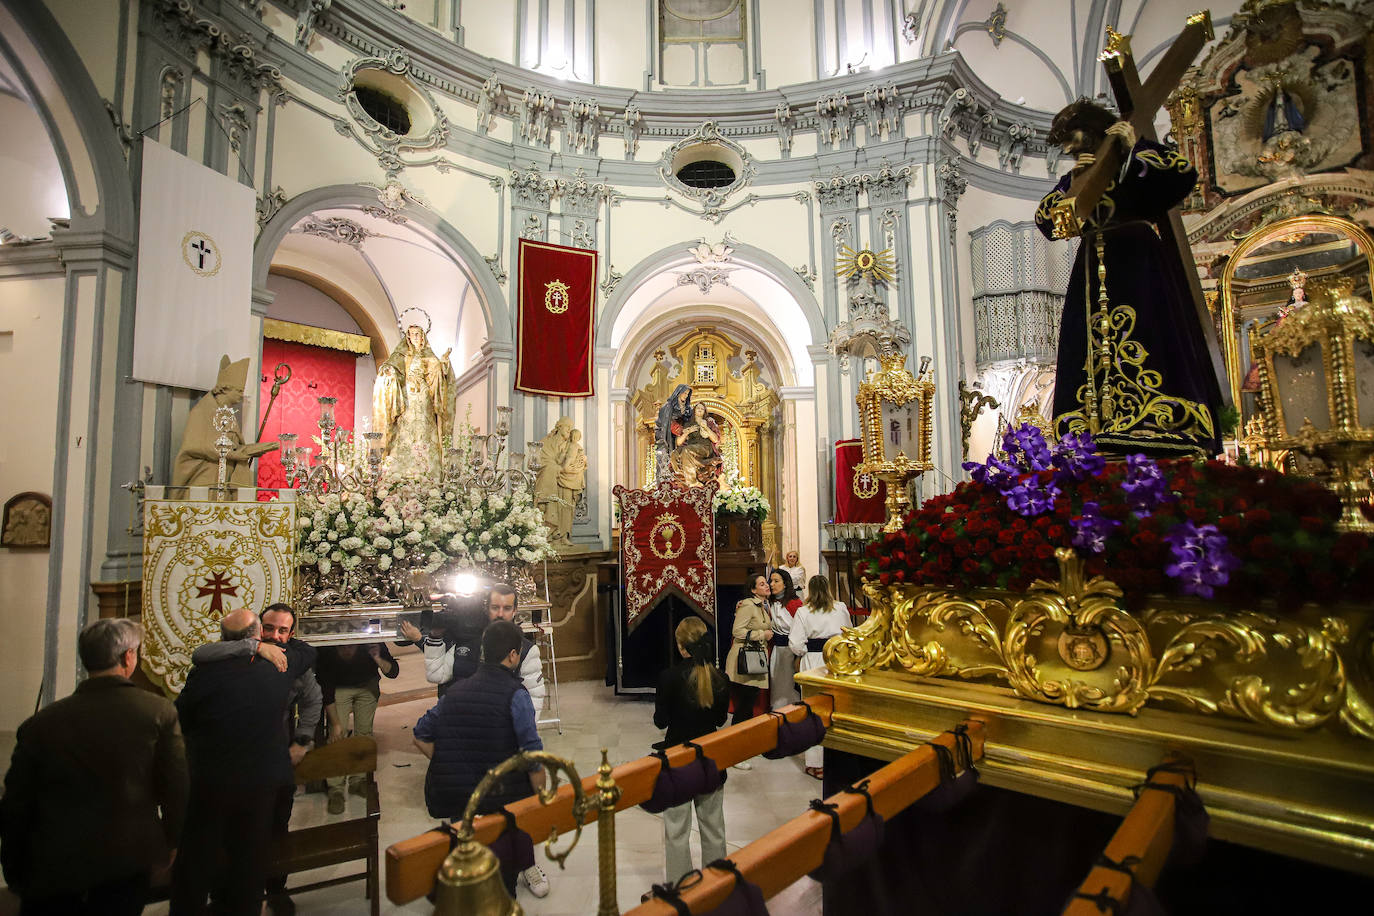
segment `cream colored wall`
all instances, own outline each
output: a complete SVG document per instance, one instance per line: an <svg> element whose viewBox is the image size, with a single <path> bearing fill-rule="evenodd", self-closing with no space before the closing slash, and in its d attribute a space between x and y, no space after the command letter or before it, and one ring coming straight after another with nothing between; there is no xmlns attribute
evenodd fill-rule
<svg viewBox="0 0 1374 916"><path fill-rule="evenodd" d="M613 10L606 3L598 4L597 41L597 82L604 85L643 89L644 75L649 68L649 62L646 58L647 44L646 35L651 26L647 18L645 3L632 1L627 3L617 4ZM604 148L606 138L601 141Z"/></svg>
<svg viewBox="0 0 1374 916"><path fill-rule="evenodd" d="M476 52L506 62L513 62L515 50L515 29L517 0L481 0L480 3L465 2L462 11L462 25L464 30L466 46ZM506 87L508 92L523 92L523 87Z"/></svg>
<svg viewBox="0 0 1374 916"><path fill-rule="evenodd" d="M70 213L64 184L56 155L36 111L25 101L9 95L0 94L0 124L5 125L6 143L0 147L0 174L5 177L0 183L0 225L21 236L42 237L49 233L48 217L67 217Z"/></svg>
<svg viewBox="0 0 1374 916"><path fill-rule="evenodd" d="M19 492L34 491L52 495L64 282L63 276L38 279L15 279L0 281L0 390L24 395L0 399L0 475L0 498L7 499ZM33 709L42 676L49 552L45 550L17 550L0 547L0 607L5 608L4 638L0 640L0 694L8 698L0 707L0 732L13 730Z"/></svg>

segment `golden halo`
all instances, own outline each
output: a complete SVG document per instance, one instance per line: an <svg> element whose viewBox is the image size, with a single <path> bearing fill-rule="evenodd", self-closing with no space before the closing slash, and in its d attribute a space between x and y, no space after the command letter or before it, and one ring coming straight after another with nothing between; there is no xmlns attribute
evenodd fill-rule
<svg viewBox="0 0 1374 916"><path fill-rule="evenodd" d="M892 248L876 252L866 248L858 251L843 245L836 259L836 275L847 278L867 273L871 277L888 284L895 282L896 266Z"/></svg>

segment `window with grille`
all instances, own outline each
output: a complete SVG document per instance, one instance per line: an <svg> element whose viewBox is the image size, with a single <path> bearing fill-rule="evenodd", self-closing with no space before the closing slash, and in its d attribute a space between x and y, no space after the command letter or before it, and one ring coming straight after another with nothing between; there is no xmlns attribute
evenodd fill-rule
<svg viewBox="0 0 1374 916"><path fill-rule="evenodd" d="M970 266L975 317L976 362L980 369L991 363L1020 359L1053 364L1057 350L1060 318L1066 286L1074 258L1076 241L1049 241L1042 236L1031 222L1012 224L1001 220L970 232Z"/></svg>
<svg viewBox="0 0 1374 916"><path fill-rule="evenodd" d="M412 124L410 115L404 103L393 95L376 88L368 86L354 85L353 92L359 105L365 113L380 125L397 134L403 136L410 132Z"/></svg>

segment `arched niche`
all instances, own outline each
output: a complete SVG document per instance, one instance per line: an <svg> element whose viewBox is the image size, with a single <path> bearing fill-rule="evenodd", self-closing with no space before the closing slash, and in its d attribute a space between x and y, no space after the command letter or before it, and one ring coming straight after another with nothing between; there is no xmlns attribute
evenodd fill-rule
<svg viewBox="0 0 1374 916"><path fill-rule="evenodd" d="M786 344L794 371L796 384L810 385L812 381L810 359L806 351L807 346L824 344L828 337L823 313L814 293L793 270L773 255L752 245L731 241L729 259L721 264L731 270L729 288L743 293L758 305ZM619 348L642 315L666 293L679 285L678 274L698 266L690 250L699 240L694 239L664 248L643 259L625 274L607 300L598 319L597 346ZM710 295L704 294L699 298L710 302Z"/></svg>
<svg viewBox="0 0 1374 916"><path fill-rule="evenodd" d="M446 249L476 292L476 300L481 310L488 340L498 343L510 343L512 326L509 308L494 275L476 248L444 218L418 204L412 204L399 211L385 211L378 196L378 189L362 185L334 185L312 189L289 200L263 228L255 245L254 258L254 285L262 286L270 269L275 252L290 231L307 215L323 210L344 209L366 212L364 208L389 212L428 232Z"/></svg>

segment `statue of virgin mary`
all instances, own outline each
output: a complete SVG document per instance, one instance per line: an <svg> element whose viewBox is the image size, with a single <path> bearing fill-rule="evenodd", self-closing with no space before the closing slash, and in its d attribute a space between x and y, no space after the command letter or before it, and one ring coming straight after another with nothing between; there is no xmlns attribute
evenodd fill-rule
<svg viewBox="0 0 1374 916"><path fill-rule="evenodd" d="M374 389L374 427L383 434L383 462L380 479L383 484L406 479L438 479L442 474L444 436L452 436L456 404L456 391L453 384L454 374L448 351L437 358L429 346L426 329L412 323L406 327L403 339L380 367Z"/></svg>

